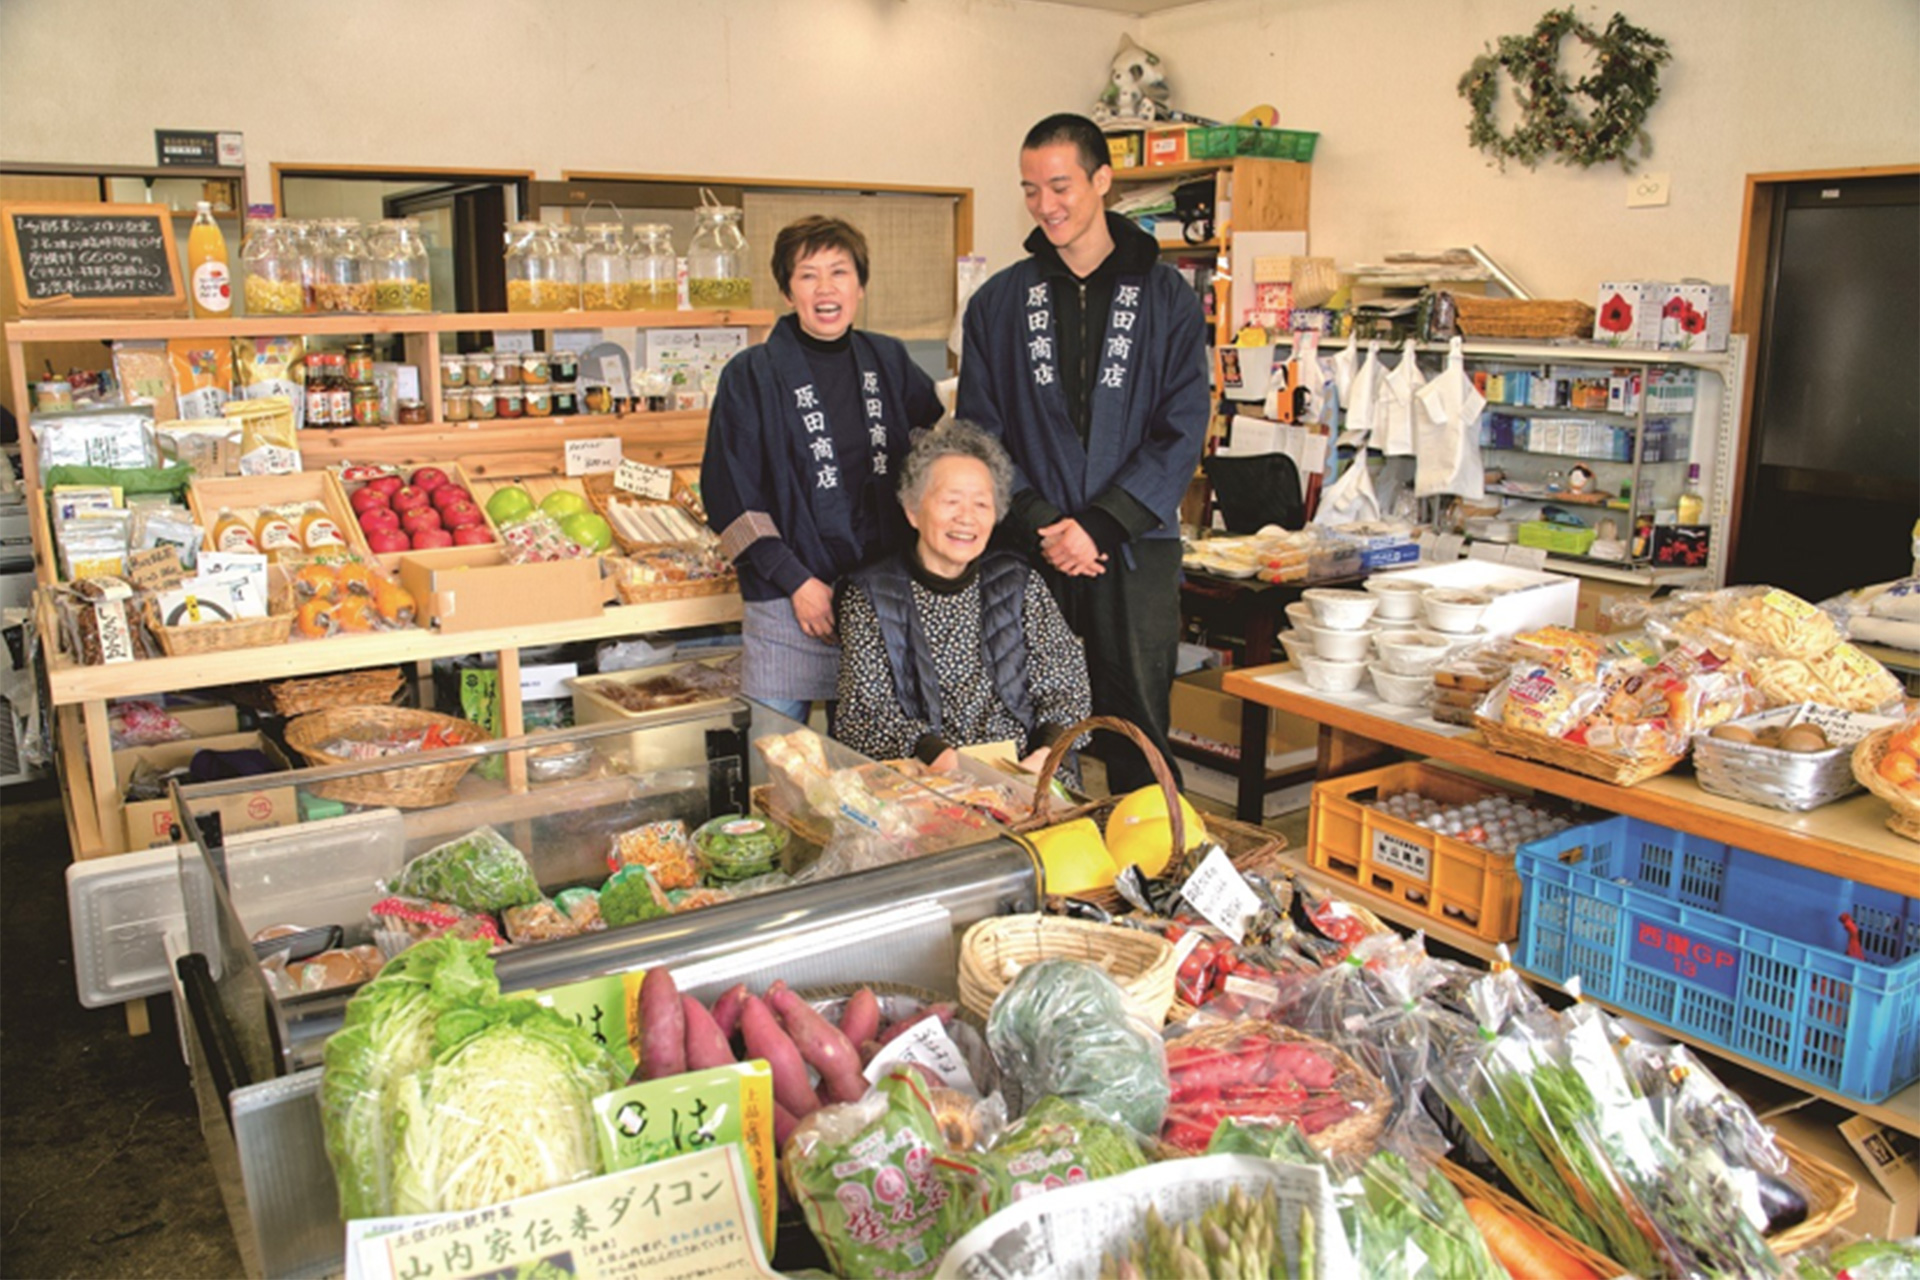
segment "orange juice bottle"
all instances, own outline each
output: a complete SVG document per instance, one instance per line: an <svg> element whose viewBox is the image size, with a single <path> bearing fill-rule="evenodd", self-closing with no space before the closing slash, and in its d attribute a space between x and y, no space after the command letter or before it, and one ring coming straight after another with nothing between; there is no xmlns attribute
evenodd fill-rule
<svg viewBox="0 0 1920 1280"><path fill-rule="evenodd" d="M213 545L216 550L232 552L256 552L260 550L254 531L248 522L229 509L222 508L213 528Z"/></svg>
<svg viewBox="0 0 1920 1280"><path fill-rule="evenodd" d="M285 553L292 552L297 553L301 548L293 522L282 508L266 506L258 510L254 532L258 548L273 560L277 560Z"/></svg>
<svg viewBox="0 0 1920 1280"><path fill-rule="evenodd" d="M308 503L302 508L299 523L299 541L304 549L311 552L338 547L344 548L346 544L337 523L320 503Z"/></svg>
<svg viewBox="0 0 1920 1280"><path fill-rule="evenodd" d="M231 314L232 300L227 252L223 234L213 217L210 202L200 201L188 238L189 294L192 316L196 319L225 319Z"/></svg>

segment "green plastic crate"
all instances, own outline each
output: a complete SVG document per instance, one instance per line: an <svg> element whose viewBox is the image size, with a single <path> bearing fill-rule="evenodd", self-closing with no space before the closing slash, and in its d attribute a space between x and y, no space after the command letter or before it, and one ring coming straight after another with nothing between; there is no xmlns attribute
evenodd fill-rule
<svg viewBox="0 0 1920 1280"><path fill-rule="evenodd" d="M1187 139L1190 159L1229 159L1238 155L1311 162L1319 133L1248 126L1223 125L1197 128L1190 131Z"/></svg>
<svg viewBox="0 0 1920 1280"><path fill-rule="evenodd" d="M1597 531L1591 528L1580 528L1544 521L1527 521L1518 526L1517 541L1521 546L1544 549L1553 553L1576 555L1586 555L1597 537Z"/></svg>

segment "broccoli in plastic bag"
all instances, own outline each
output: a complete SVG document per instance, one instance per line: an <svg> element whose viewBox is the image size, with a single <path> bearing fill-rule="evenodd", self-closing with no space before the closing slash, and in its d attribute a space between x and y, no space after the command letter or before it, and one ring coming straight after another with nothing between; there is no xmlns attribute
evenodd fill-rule
<svg viewBox="0 0 1920 1280"><path fill-rule="evenodd" d="M471 911L496 911L541 900L542 894L524 855L492 827L483 826L409 861L392 890L395 894L452 903Z"/></svg>
<svg viewBox="0 0 1920 1280"><path fill-rule="evenodd" d="M1027 966L995 1001L988 1017L988 1043L1004 1074L1017 1085L1021 1099L1036 1101L1051 1094L1076 1099L1144 1134L1158 1134L1169 1099L1169 1081L1161 1037L1129 1017L1120 987L1096 964L1054 958Z"/></svg>

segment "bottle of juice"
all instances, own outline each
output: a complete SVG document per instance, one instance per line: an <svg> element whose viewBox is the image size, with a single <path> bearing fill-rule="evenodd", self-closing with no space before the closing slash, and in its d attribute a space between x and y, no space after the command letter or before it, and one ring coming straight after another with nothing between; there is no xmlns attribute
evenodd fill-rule
<svg viewBox="0 0 1920 1280"><path fill-rule="evenodd" d="M254 530L256 546L272 560L278 560L284 553L300 551L301 547L293 522L286 511L276 507L264 506L259 509Z"/></svg>
<svg viewBox="0 0 1920 1280"><path fill-rule="evenodd" d="M346 545L337 523L320 503L308 503L302 510L299 526L299 537L302 547L309 552L319 551Z"/></svg>
<svg viewBox="0 0 1920 1280"><path fill-rule="evenodd" d="M232 300L226 244L222 233L212 214L210 202L198 202L188 241L189 295L192 316L196 319L222 319L230 316Z"/></svg>
<svg viewBox="0 0 1920 1280"><path fill-rule="evenodd" d="M213 541L215 549L222 551L243 552L256 552L260 550L253 527L230 509L222 508L213 527Z"/></svg>

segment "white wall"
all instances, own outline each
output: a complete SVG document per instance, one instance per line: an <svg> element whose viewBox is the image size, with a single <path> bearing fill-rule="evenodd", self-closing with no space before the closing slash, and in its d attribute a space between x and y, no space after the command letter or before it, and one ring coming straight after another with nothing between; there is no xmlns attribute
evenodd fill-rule
<svg viewBox="0 0 1920 1280"><path fill-rule="evenodd" d="M1550 5L1544 0L1212 0L1142 20L1139 39L1165 62L1179 108L1228 119L1262 101L1278 106L1282 125L1321 132L1313 173L1311 246L1344 262L1395 251L1479 243L1537 296L1591 299L1600 279L1695 276L1730 282L1736 266L1745 175L1756 172L1920 162L1920 4L1905 0L1650 0L1577 6L1598 27L1618 6L1632 22L1668 40L1672 52L1649 123L1655 149L1638 171L1672 174L1671 204L1663 208L1627 209L1628 179L1616 165L1584 171L1559 165L1498 170L1466 142L1467 107L1454 86L1483 46L1503 34L1528 33Z"/></svg>

